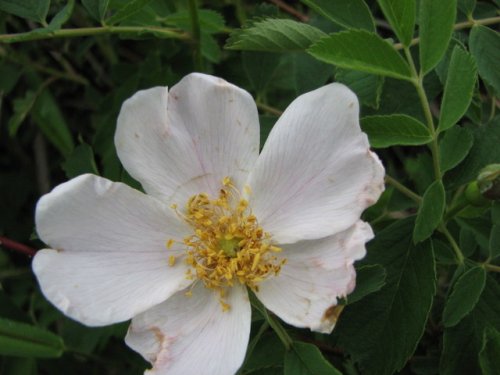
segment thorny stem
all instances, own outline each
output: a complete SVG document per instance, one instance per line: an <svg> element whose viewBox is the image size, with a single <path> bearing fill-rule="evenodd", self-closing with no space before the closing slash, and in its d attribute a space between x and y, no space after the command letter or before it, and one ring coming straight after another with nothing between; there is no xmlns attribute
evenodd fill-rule
<svg viewBox="0 0 500 375"><path fill-rule="evenodd" d="M31 257L35 255L36 254L36 250L35 249L31 247L10 239L6 237L2 236L0 236L0 245L4 246L4 247L9 249Z"/></svg>
<svg viewBox="0 0 500 375"><path fill-rule="evenodd" d="M422 197L417 194L396 180L392 177L386 174L385 179L386 184L389 184L405 195L419 204L422 202Z"/></svg>

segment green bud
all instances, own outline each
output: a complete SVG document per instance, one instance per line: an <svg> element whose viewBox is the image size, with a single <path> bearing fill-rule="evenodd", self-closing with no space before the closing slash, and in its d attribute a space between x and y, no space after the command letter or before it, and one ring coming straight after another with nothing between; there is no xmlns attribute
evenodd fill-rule
<svg viewBox="0 0 500 375"><path fill-rule="evenodd" d="M482 196L490 200L500 200L500 164L490 164L482 169L479 173L477 180L479 190Z"/></svg>
<svg viewBox="0 0 500 375"><path fill-rule="evenodd" d="M489 204L490 203L487 199L483 197L480 191L477 181L473 181L467 185L467 187L465 191L465 197L470 204L474 206L484 206Z"/></svg>

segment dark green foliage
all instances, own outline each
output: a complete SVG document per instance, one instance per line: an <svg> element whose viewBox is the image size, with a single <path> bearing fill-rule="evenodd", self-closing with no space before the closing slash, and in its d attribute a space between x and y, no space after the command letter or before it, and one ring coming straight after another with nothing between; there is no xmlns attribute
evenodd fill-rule
<svg viewBox="0 0 500 375"><path fill-rule="evenodd" d="M129 322L98 328L86 327L64 316L42 296L31 268L31 253L46 246L37 238L33 214L38 199L60 183L84 173L93 173L143 189L120 165L113 139L121 104L139 89L173 85L193 70L217 75L249 91L258 104L262 147L280 114L297 96L334 81L345 84L359 97L361 126L387 171L386 190L379 201L364 213L362 219L370 223L376 236L367 245L367 256L354 264L357 275L355 290L340 298L334 313L341 314L330 336L286 325L261 305L254 305L249 350L238 375L391 375L446 375L497 374L500 367L500 203L483 197L475 182L482 167L500 162L500 121L498 101L500 81L499 1L451 0L292 0L284 2L258 2L247 0L166 1L162 0L0 0L0 243L0 373L8 375L65 374L86 375L116 374L139 375L151 366L123 343ZM196 14L189 5L197 4Z"/></svg>

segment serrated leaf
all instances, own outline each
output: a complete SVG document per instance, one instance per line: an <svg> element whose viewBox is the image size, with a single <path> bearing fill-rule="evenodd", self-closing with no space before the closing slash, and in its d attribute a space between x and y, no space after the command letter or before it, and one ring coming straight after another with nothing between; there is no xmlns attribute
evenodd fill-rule
<svg viewBox="0 0 500 375"><path fill-rule="evenodd" d="M385 41L376 34L361 30L352 30L338 33L324 37L314 44L308 49L308 53L320 60L344 68L363 71L369 73L383 75L397 78L411 80L411 75L409 67L392 45Z"/></svg>
<svg viewBox="0 0 500 375"><path fill-rule="evenodd" d="M326 34L320 30L312 26L291 20L281 19L268 19L257 22L246 28L238 29L232 33L227 41L225 48L233 50L248 50L273 52L296 51L303 51Z"/></svg>
<svg viewBox="0 0 500 375"><path fill-rule="evenodd" d="M373 108L378 109L380 103L380 99L384 82L384 77L359 71L337 68L336 70L335 77L336 81L347 85L352 90L353 90L362 104Z"/></svg>
<svg viewBox="0 0 500 375"><path fill-rule="evenodd" d="M139 11L147 5L147 4L153 0L129 0L122 5L115 13L103 22L107 25L113 25L123 21Z"/></svg>
<svg viewBox="0 0 500 375"><path fill-rule="evenodd" d="M301 342L294 342L291 350L290 350L285 353L284 369L284 375L342 375L342 373L335 368L323 356L318 348L314 345Z"/></svg>
<svg viewBox="0 0 500 375"><path fill-rule="evenodd" d="M58 336L49 331L30 325L0 318L0 355L45 358L58 358L63 354L64 346L62 339Z"/></svg>
<svg viewBox="0 0 500 375"><path fill-rule="evenodd" d="M472 56L456 45L453 51L450 63L448 69L448 73L446 81L440 115L438 131L442 131L454 126L466 112L471 102L477 77L476 67Z"/></svg>
<svg viewBox="0 0 500 375"><path fill-rule="evenodd" d="M484 333L483 346L479 354L479 361L482 372L483 375L497 375L500 368L500 335L499 331L492 328L487 328Z"/></svg>
<svg viewBox="0 0 500 375"><path fill-rule="evenodd" d="M98 21L102 21L105 17L107 9L109 4L109 0L82 0L82 4L83 4L85 8L94 19Z"/></svg>
<svg viewBox="0 0 500 375"><path fill-rule="evenodd" d="M242 53L242 60L243 68L250 83L256 92L259 93L263 92L271 81L278 68L281 57L281 55L267 52L245 52Z"/></svg>
<svg viewBox="0 0 500 375"><path fill-rule="evenodd" d="M416 15L416 5L415 0L378 0L379 5L401 43L406 46L410 46L413 35Z"/></svg>
<svg viewBox="0 0 500 375"><path fill-rule="evenodd" d="M446 327L451 327L459 323L475 306L484 288L486 280L486 273L484 268L477 266L468 270L458 278L452 288L453 288L451 293L447 299L443 314L443 322Z"/></svg>
<svg viewBox="0 0 500 375"><path fill-rule="evenodd" d="M419 5L420 9L419 24L419 35L420 41L419 45L420 57L420 68L423 73L427 73L436 66L445 53L451 37L456 16L456 0L437 1L435 0L421 0Z"/></svg>
<svg viewBox="0 0 500 375"><path fill-rule="evenodd" d="M446 328L444 332L443 347L440 365L439 375L460 375L481 374L478 354L483 347L484 343L484 333L488 326L500 331L500 301L498 297L500 294L500 288L498 284L491 276L487 276L486 284L478 302L472 312L459 323L455 326Z"/></svg>
<svg viewBox="0 0 500 375"><path fill-rule="evenodd" d="M339 344L359 365L362 375L390 375L402 368L415 350L420 339L423 334L435 291L435 267L432 246L430 241L416 245L411 242L411 231L415 222L411 219L401 220L378 233L368 245L367 257L362 262L366 264L380 264L387 272L386 283L380 291L370 294L357 303L346 306L334 331Z"/></svg>
<svg viewBox="0 0 500 375"><path fill-rule="evenodd" d="M361 128L368 135L371 146L375 148L382 148L397 145L421 145L426 144L432 141L432 137L427 127L416 119L406 115L399 114L393 115L385 115L365 117L361 119Z"/></svg>
<svg viewBox="0 0 500 375"><path fill-rule="evenodd" d="M0 10L9 13L13 14L19 17L28 19L44 24L46 19L50 4L50 0L0 0Z"/></svg>
<svg viewBox="0 0 500 375"><path fill-rule="evenodd" d="M443 137L439 143L439 154L440 160L439 160L441 171L443 173L453 168L461 162L467 155L473 144L474 139L472 134L469 129L457 126L447 130Z"/></svg>
<svg viewBox="0 0 500 375"><path fill-rule="evenodd" d="M444 211L446 197L444 187L441 180L439 180L432 183L427 189L423 196L423 200L418 211L413 236L414 243L420 242L430 237L441 221Z"/></svg>
<svg viewBox="0 0 500 375"><path fill-rule="evenodd" d="M375 31L374 20L369 8L363 0L300 0L305 4L318 13L335 23L347 29L364 29L368 31Z"/></svg>
<svg viewBox="0 0 500 375"><path fill-rule="evenodd" d="M476 62L479 74L483 80L494 88L497 96L500 95L500 69L498 69L498 61L500 61L500 34L497 32L485 26L478 25L473 27L470 34L469 43L470 51Z"/></svg>
<svg viewBox="0 0 500 375"><path fill-rule="evenodd" d="M375 264L377 265L368 265L360 267L356 272L356 286L353 292L347 296L347 303L350 304L357 302L365 297L370 294L378 291L385 285L386 273L385 269L381 265Z"/></svg>

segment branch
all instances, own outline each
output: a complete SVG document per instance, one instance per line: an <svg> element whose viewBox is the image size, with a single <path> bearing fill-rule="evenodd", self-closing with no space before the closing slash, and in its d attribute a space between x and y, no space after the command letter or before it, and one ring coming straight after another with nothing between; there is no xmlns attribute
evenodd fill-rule
<svg viewBox="0 0 500 375"><path fill-rule="evenodd" d="M32 257L36 254L37 250L33 248L18 242L10 239L6 237L0 236L0 245L11 250L15 251L28 256Z"/></svg>

